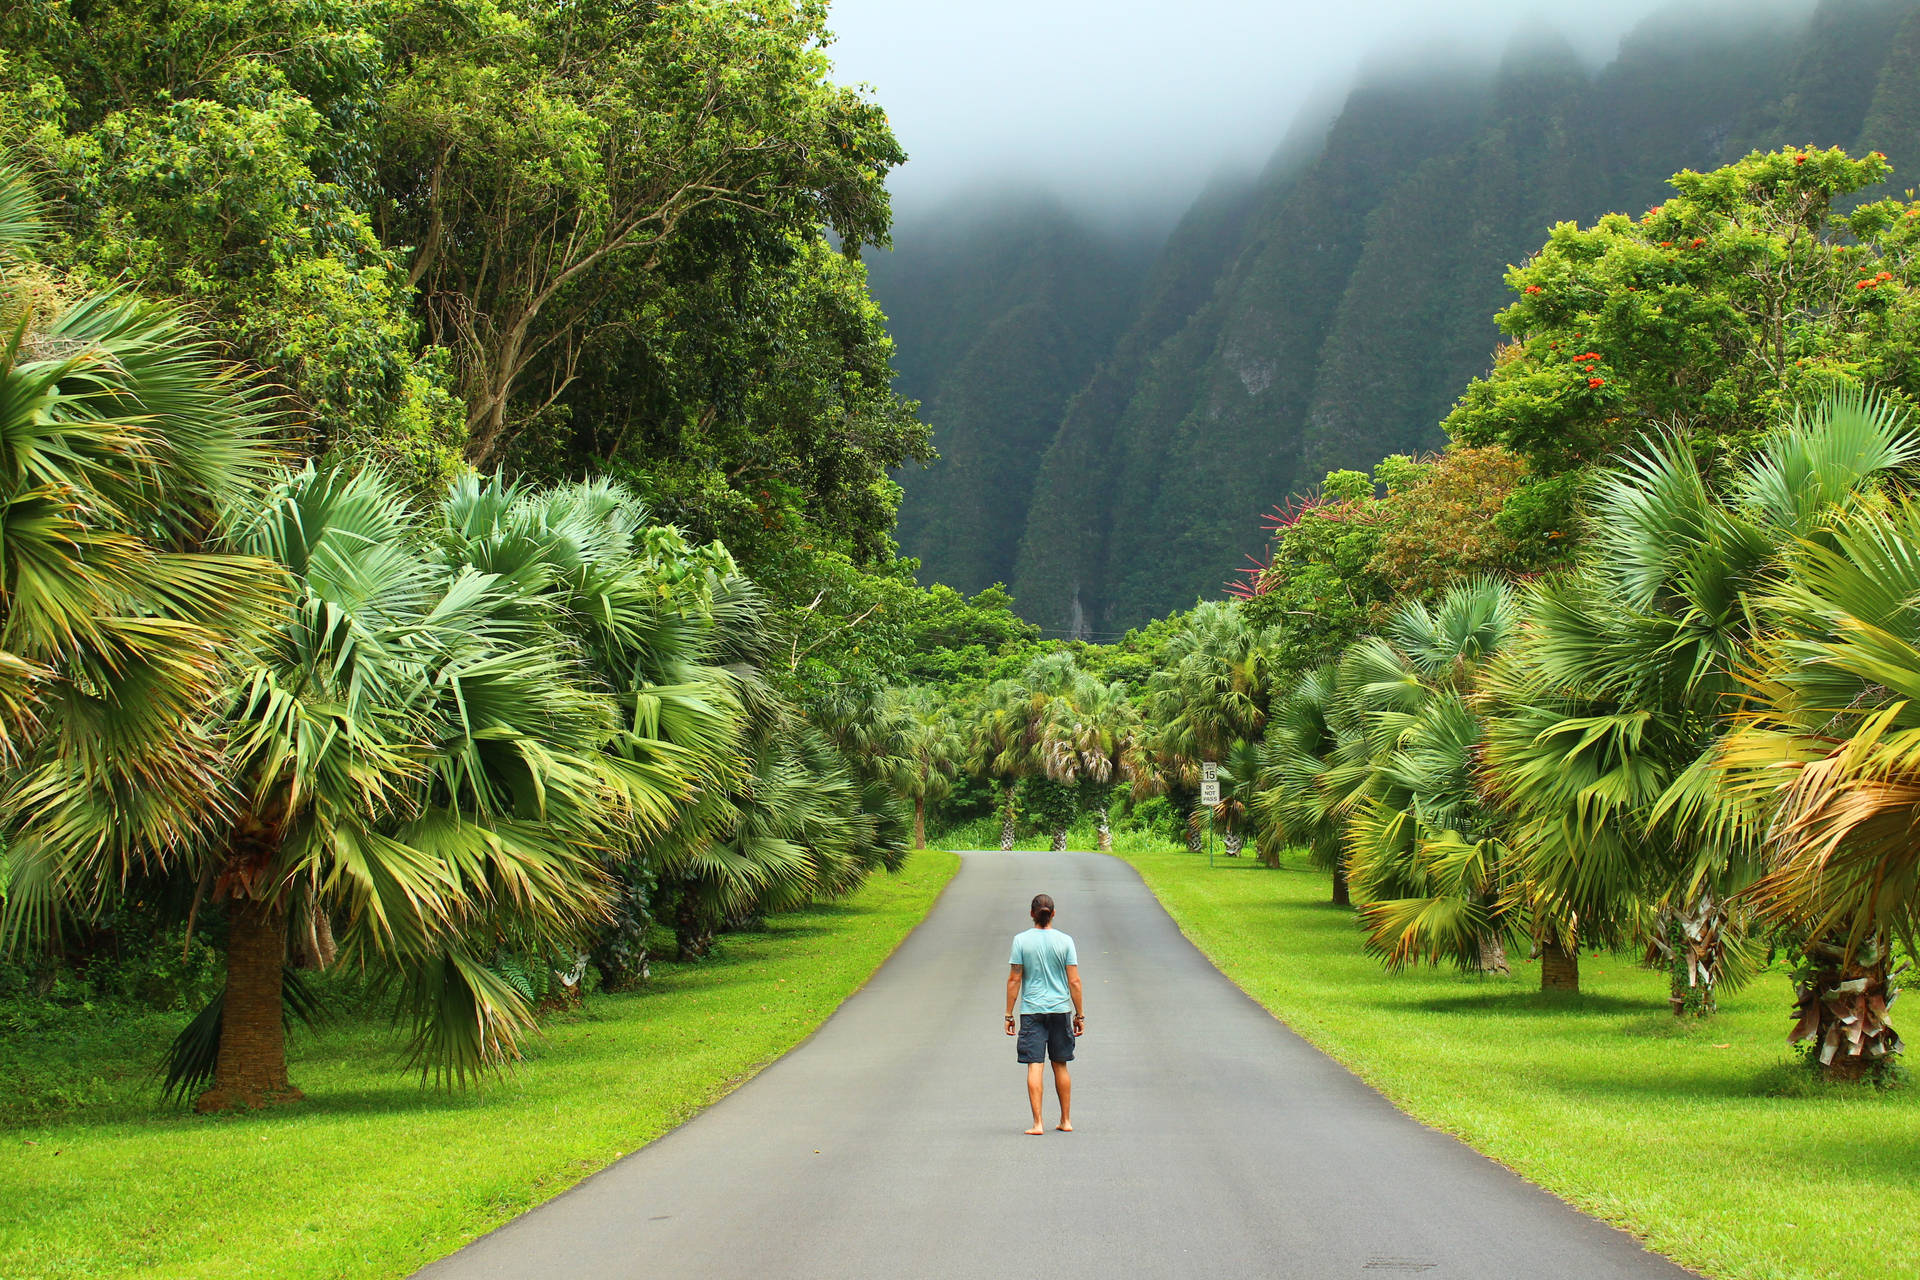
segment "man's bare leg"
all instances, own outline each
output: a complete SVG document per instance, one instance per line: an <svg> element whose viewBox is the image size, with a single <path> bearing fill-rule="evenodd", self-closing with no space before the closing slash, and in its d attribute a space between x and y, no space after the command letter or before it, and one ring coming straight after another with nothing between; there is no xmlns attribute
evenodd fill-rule
<svg viewBox="0 0 1920 1280"><path fill-rule="evenodd" d="M1056 1094L1060 1103L1061 1119L1057 1129L1063 1132L1073 1132L1070 1119L1071 1083L1068 1065L1063 1062L1056 1061L1052 1063Z"/></svg>
<svg viewBox="0 0 1920 1280"><path fill-rule="evenodd" d="M1042 1063L1031 1063L1028 1068L1028 1093L1033 1116L1033 1126L1024 1132L1030 1135L1041 1136L1045 1131L1041 1118L1044 1083Z"/></svg>

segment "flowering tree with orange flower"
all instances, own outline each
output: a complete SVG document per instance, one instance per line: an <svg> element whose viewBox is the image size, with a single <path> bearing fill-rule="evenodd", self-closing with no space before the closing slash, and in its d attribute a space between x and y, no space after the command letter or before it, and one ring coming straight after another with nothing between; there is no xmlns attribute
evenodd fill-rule
<svg viewBox="0 0 1920 1280"><path fill-rule="evenodd" d="M1876 388L1898 403L1920 396L1920 300L1914 250L1920 242L1920 202L1883 199L1847 207L1892 172L1884 156L1851 157L1841 150L1791 149L1754 155L1710 173L1682 172L1671 179L1675 195L1638 217L1610 214L1591 227L1560 223L1537 254L1507 274L1517 300L1496 318L1512 341L1489 374L1472 382L1445 424L1456 444L1507 446L1545 475L1608 459L1656 423L1678 431L1707 463L1744 449L1781 416L1850 382Z"/></svg>

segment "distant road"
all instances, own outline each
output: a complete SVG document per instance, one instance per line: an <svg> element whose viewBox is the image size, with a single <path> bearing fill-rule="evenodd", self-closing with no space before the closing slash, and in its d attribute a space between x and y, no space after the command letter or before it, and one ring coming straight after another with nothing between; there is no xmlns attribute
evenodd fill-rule
<svg viewBox="0 0 1920 1280"><path fill-rule="evenodd" d="M1184 939L1129 865L1099 854L971 853L934 911L891 960L807 1042L731 1096L660 1140L420 1274L441 1280L504 1277L628 1278L935 1277L1129 1280L1134 1277L1381 1278L1403 1274L1476 1280L1668 1280L1691 1275L1446 1136L1413 1122L1242 994ZM1022 1070L1001 1027L1008 946L1035 891L1055 896L1061 928L1076 939L1089 1020L1074 1068L1076 1133L1028 1137ZM1048 1124L1057 1120L1049 1082Z"/></svg>

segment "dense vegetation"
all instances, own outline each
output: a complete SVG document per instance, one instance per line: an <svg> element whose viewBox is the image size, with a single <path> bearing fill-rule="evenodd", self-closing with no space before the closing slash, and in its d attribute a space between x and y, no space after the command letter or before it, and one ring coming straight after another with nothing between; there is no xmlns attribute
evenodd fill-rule
<svg viewBox="0 0 1920 1280"><path fill-rule="evenodd" d="M1537 250L1546 227L1659 204L1671 172L1720 167L1750 152L1804 144L1889 153L1895 166L1891 195L1915 181L1920 14L1911 0L1823 0L1810 20L1776 24L1741 5L1680 4L1647 20L1597 74L1537 34L1520 39L1495 66L1361 84L1323 134L1289 139L1257 183L1205 193L1157 252L1084 223L1071 240L1056 216L1010 201L996 220L955 218L902 227L896 252L875 256L874 286L905 348L901 387L924 401L944 458L931 469L905 468L902 543L937 579L968 590L1009 582L1023 614L1055 634L1104 639L1217 592L1221 579L1265 541L1258 514L1333 468L1368 467L1385 454L1436 448L1448 435L1438 425L1503 336L1489 319L1502 304L1500 271ZM1102 350L1029 362L1026 353L1117 332ZM1129 317L1115 328L1116 293L1142 279ZM1036 336L1023 317L1058 316L1058 333ZM1046 247L1050 269L1035 269L1024 248ZM1648 405L1614 401L1622 420ZM948 537L974 528L994 531L988 539Z"/></svg>
<svg viewBox="0 0 1920 1280"><path fill-rule="evenodd" d="M886 172L903 157L878 106L829 80L823 5L777 1L565 6L505 1L163 5L29 0L0 12L0 486L9 514L0 553L1 994L31 1027L48 1007L177 1009L165 1087L208 1111L298 1098L286 1057L288 1021L321 1018L339 972L394 1009L423 1075L459 1084L516 1059L542 1011L643 981L660 947L697 959L720 933L856 889L874 869L900 867L945 759L913 680L961 678L1029 632L994 594L919 589L891 541L898 491L887 470L930 453L927 429L889 386L892 347L856 255L887 236Z"/></svg>

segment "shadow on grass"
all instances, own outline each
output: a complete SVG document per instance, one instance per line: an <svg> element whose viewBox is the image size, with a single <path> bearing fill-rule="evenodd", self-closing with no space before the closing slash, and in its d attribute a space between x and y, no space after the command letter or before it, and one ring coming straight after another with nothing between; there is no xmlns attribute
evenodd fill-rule
<svg viewBox="0 0 1920 1280"><path fill-rule="evenodd" d="M1691 1057L1675 1057L1666 1069L1596 1072L1592 1063L1569 1059L1563 1070L1534 1070L1531 1077L1537 1087L1584 1100L1611 1100L1639 1108L1649 1100L1707 1105L1737 1102L1769 1104L1805 1103L1834 1108L1837 1118L1856 1115L1861 1109L1905 1105L1899 1090L1885 1090L1868 1083L1835 1084L1819 1081L1799 1062L1786 1058L1765 1066L1704 1056L1713 1051L1705 1050ZM1797 1138L1793 1157L1846 1168L1861 1162L1881 1165L1887 1172L1902 1172L1908 1179L1920 1161L1920 1143L1908 1142L1890 1148L1881 1134L1865 1141L1836 1136L1830 1142L1809 1144ZM1821 1157L1814 1148L1825 1146L1830 1154ZM1676 1053L1686 1054L1686 1046L1674 1045Z"/></svg>
<svg viewBox="0 0 1920 1280"><path fill-rule="evenodd" d="M305 1117L448 1113L485 1110L498 1100L502 1091L515 1088L512 1074L487 1080L478 1087L456 1090L436 1086L430 1081L423 1085L417 1074L396 1070L391 1083L386 1082L315 1092L291 1108L251 1114L257 1120L283 1116L292 1123Z"/></svg>
<svg viewBox="0 0 1920 1280"><path fill-rule="evenodd" d="M1402 1007L1442 1013L1504 1014L1520 1016L1557 1016L1569 1013L1645 1013L1648 1007L1645 1001L1616 996L1593 994L1549 994L1538 991L1506 987L1465 995L1432 997L1394 1002ZM1511 980L1493 978L1486 981L1506 982Z"/></svg>

